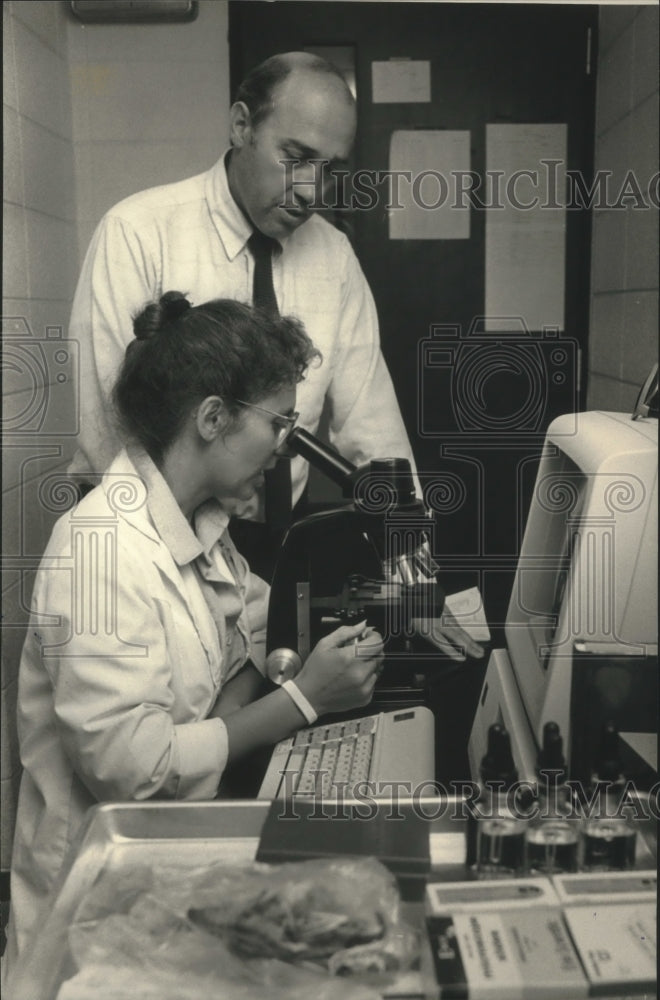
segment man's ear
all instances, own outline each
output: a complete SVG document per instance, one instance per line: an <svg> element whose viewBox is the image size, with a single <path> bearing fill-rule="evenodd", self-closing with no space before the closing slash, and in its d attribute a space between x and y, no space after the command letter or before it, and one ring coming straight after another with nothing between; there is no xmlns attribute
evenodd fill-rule
<svg viewBox="0 0 660 1000"><path fill-rule="evenodd" d="M225 432L230 422L230 416L222 399L217 396L209 396L202 401L193 415L196 422L197 430L204 441L211 442Z"/></svg>
<svg viewBox="0 0 660 1000"><path fill-rule="evenodd" d="M253 130L251 114L247 106L244 102L240 101L233 104L230 110L230 138L231 146L235 148L240 148L247 144L251 141Z"/></svg>

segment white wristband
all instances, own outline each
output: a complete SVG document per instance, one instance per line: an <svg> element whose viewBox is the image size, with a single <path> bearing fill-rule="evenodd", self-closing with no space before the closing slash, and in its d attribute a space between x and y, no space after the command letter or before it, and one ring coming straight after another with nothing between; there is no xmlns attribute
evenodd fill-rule
<svg viewBox="0 0 660 1000"><path fill-rule="evenodd" d="M293 680L287 680L280 687L286 691L306 720L307 724L311 725L317 721L318 715L310 703Z"/></svg>

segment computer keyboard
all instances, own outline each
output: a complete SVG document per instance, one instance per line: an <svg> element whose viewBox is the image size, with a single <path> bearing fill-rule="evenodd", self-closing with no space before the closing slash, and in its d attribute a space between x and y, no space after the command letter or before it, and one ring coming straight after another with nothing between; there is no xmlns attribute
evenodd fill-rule
<svg viewBox="0 0 660 1000"><path fill-rule="evenodd" d="M386 794L392 783L409 782L411 792L422 782L431 782L434 777L434 723L431 711L421 705L399 711L379 713L361 718L318 725L300 730L296 735L276 744L258 798L288 798L294 796L317 798L351 797L357 785L370 783L362 788L363 793Z"/></svg>

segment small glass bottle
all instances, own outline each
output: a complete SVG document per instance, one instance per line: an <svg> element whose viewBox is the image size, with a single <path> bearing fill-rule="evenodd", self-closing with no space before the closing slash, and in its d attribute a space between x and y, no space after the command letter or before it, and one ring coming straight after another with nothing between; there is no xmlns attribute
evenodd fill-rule
<svg viewBox="0 0 660 1000"><path fill-rule="evenodd" d="M625 779L622 773L619 751L619 737L617 728L609 722L604 728L601 738L596 767L592 778L589 801L585 805L586 810L581 835L581 866L588 871L626 870L634 867L636 848L636 834L630 809L625 803Z"/></svg>
<svg viewBox="0 0 660 1000"><path fill-rule="evenodd" d="M547 722L543 731L543 745L539 753L537 767L537 811L527 828L525 836L525 869L530 874L548 875L578 871L579 826L572 804L570 787L566 783L567 777L563 752L563 742L558 725L554 722Z"/></svg>
<svg viewBox="0 0 660 1000"><path fill-rule="evenodd" d="M494 724L489 728L487 752L481 763L481 792L475 804L476 828L475 863L474 867L477 877L485 879L512 877L522 873L524 865L524 847L526 820L516 808L514 787L518 778L512 755L509 734L501 724Z"/></svg>

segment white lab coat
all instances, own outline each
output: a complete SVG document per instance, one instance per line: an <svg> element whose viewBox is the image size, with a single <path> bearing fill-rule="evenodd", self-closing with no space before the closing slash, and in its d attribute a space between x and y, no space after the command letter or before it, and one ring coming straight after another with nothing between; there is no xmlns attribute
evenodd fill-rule
<svg viewBox="0 0 660 1000"><path fill-rule="evenodd" d="M207 717L224 682L240 670L246 654L259 666L263 665L268 586L252 574L224 534L223 545L231 551L238 581L229 568L217 543L213 549L214 567L227 583L219 587L241 611L237 620L242 658L238 663L209 609L192 562L181 564L192 553L197 540L169 496L167 534L171 543L179 529L175 556L159 533L145 503L147 490L126 452L119 453L100 485L56 523L35 584L30 623L19 672L18 718L23 774L19 798L12 867L12 910L6 959L21 949L56 878L87 809L98 801L149 799L153 797L193 800L214 799L227 759L227 734L223 721Z"/></svg>

